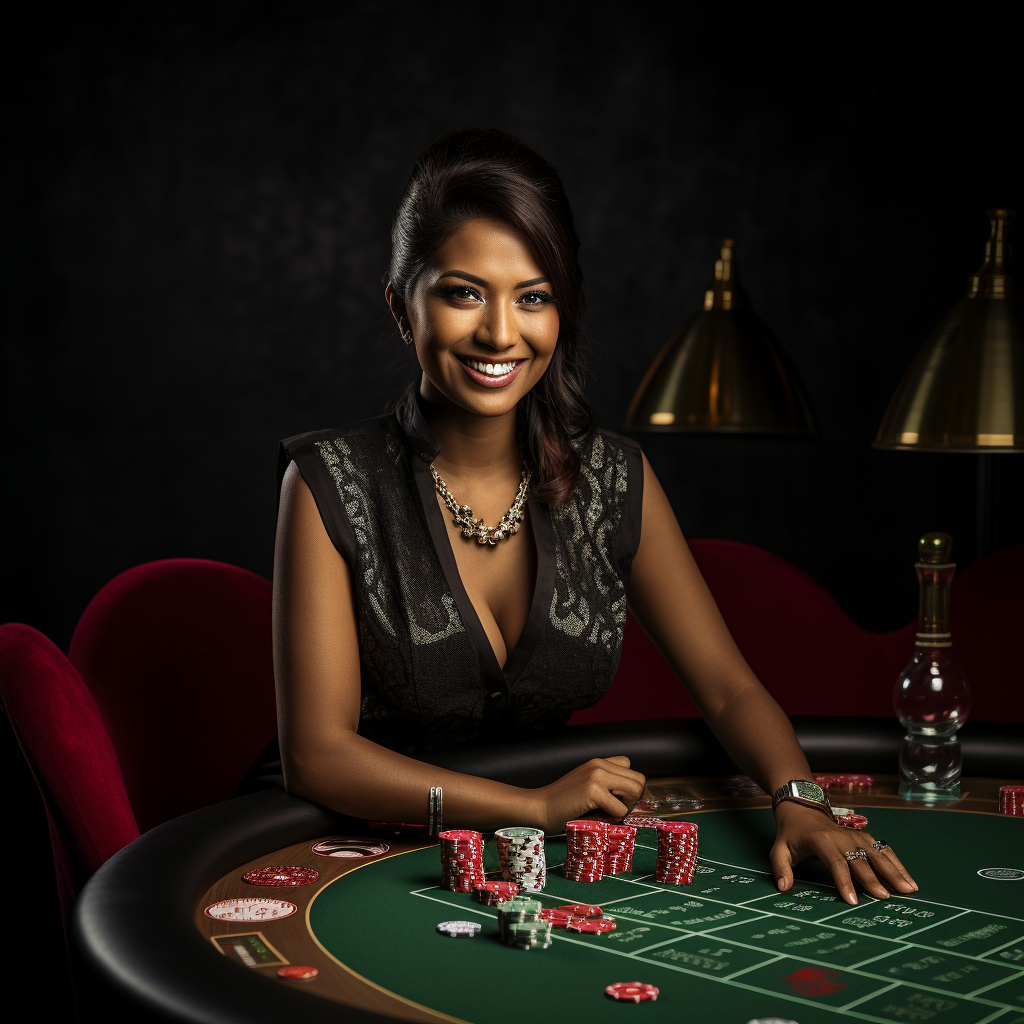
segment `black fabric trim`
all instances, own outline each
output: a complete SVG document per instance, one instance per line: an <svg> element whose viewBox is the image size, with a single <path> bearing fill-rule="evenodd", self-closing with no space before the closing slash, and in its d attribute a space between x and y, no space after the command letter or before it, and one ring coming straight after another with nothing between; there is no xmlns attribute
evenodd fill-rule
<svg viewBox="0 0 1024 1024"><path fill-rule="evenodd" d="M643 458L639 444L632 439L606 431L601 431L606 438L622 446L627 462L627 490L615 547L615 559L627 580L641 539L644 480Z"/></svg>
<svg viewBox="0 0 1024 1024"><path fill-rule="evenodd" d="M354 533L345 513L343 500L315 443L322 440L331 443L339 434L333 431L320 431L299 435L281 442L278 466L278 501L280 501L280 489L284 474L290 461L294 461L314 498L322 521L330 540L352 570L356 568L356 546Z"/></svg>

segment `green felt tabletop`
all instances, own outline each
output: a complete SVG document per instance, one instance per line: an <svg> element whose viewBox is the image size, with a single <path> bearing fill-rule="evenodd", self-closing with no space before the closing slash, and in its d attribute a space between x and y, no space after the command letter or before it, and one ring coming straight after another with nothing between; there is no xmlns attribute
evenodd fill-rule
<svg viewBox="0 0 1024 1024"><path fill-rule="evenodd" d="M500 944L494 910L438 888L439 858L436 846L386 858L340 876L317 895L309 909L310 930L328 953L368 981L435 1012L478 1024L507 1024L526 1014L591 1022L630 1019L744 1024L754 1018L776 1017L808 1024L817 1022L930 1020L939 1024L1024 1023L1024 821L1001 816L937 810L871 808L869 832L890 842L921 887L915 896L845 905L817 862L798 869L798 882L789 893L778 893L768 869L767 854L775 828L770 810L714 810L689 817L700 826L700 861L692 886L660 886L654 882L655 832L641 828L632 872L589 884L566 881L559 868L565 853L564 838L547 841L548 881L540 900L548 907L576 901L600 904L617 923L616 931L599 937L556 931L551 949L516 950ZM617 981L648 981L661 989L657 1003L619 1004L604 995L604 986ZM435 933L437 922L455 919L481 921L479 937L452 939ZM497 868L492 839L485 852L488 869Z"/></svg>

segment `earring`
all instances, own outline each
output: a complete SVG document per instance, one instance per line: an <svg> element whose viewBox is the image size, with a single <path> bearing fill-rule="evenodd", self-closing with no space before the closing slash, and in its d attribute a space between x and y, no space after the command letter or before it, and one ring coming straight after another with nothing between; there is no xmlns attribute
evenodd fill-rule
<svg viewBox="0 0 1024 1024"><path fill-rule="evenodd" d="M407 330L402 327L403 317L400 317L398 322L399 332L405 344L412 344L413 340L411 331Z"/></svg>

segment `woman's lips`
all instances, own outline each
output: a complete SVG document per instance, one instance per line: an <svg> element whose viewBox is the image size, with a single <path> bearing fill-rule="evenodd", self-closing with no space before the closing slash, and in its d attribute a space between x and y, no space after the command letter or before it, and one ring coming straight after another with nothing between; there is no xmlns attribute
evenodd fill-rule
<svg viewBox="0 0 1024 1024"><path fill-rule="evenodd" d="M500 388L509 385L515 378L525 364L525 360L518 361L511 371L501 376L490 376L480 372L467 365L463 360L459 359L460 364L473 381L487 388Z"/></svg>

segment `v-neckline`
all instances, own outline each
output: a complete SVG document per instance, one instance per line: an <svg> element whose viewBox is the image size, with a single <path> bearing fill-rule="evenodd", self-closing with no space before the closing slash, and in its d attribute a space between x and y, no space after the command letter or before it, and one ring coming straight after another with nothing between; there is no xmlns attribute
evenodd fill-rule
<svg viewBox="0 0 1024 1024"><path fill-rule="evenodd" d="M547 621L554 590L555 568L554 536L549 505L528 498L529 519L537 554L535 585L526 624L515 646L508 652L504 667L500 666L494 649L463 583L443 514L435 496L435 485L429 467L441 450L425 419L417 385L411 385L400 400L395 415L413 450L413 473L429 533L448 586L475 652L482 677L492 698L506 697L527 666L539 642Z"/></svg>
<svg viewBox="0 0 1024 1024"><path fill-rule="evenodd" d="M497 655L462 580L444 517L435 497L435 486L428 464L417 460L414 470L419 494L434 547L450 590L477 655L482 674L494 692L508 693L527 665L539 641L546 622L554 587L554 545L549 506L528 498L529 519L537 554L536 578L527 621L514 647L508 653L504 667L499 664Z"/></svg>

